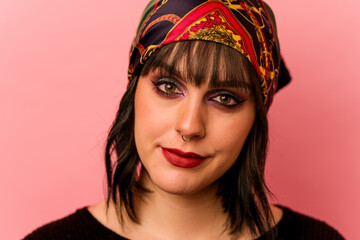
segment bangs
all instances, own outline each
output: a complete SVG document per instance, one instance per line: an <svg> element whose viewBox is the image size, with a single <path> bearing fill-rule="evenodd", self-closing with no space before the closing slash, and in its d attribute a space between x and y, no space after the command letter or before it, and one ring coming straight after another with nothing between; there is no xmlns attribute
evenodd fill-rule
<svg viewBox="0 0 360 240"><path fill-rule="evenodd" d="M162 73L178 77L184 82L193 84L198 87L208 81L209 88L224 87L237 87L249 89L253 92L256 88L255 84L259 82L253 66L242 54L231 48L222 44L208 41L195 40L191 41L181 41L165 45L156 51L148 60L145 64L140 76L147 76L151 70L158 69Z"/></svg>

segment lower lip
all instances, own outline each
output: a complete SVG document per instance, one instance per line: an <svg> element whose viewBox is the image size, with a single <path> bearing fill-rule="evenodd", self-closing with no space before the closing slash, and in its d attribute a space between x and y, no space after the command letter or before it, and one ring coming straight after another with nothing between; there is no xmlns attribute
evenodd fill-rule
<svg viewBox="0 0 360 240"><path fill-rule="evenodd" d="M205 159L206 158L204 158L184 157L175 153L162 148L162 152L166 160L173 165L178 167L187 168L192 168L197 166L201 164Z"/></svg>

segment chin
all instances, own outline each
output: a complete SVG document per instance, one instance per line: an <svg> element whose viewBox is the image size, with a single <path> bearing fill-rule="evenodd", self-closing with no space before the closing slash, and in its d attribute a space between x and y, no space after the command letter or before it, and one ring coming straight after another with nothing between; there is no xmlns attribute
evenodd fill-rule
<svg viewBox="0 0 360 240"><path fill-rule="evenodd" d="M174 172L176 173L168 173L165 178L162 174L151 176L149 175L151 186L149 186L152 191L158 189L162 191L170 194L179 195L193 195L197 193L201 192L210 187L214 187L214 183L207 183L206 181L202 181L196 176L188 176L188 174L180 173Z"/></svg>
<svg viewBox="0 0 360 240"><path fill-rule="evenodd" d="M158 186L161 190L170 194L179 195L191 195L199 191L200 189L195 186L186 186L182 184L174 185L176 184L166 184L162 185L158 185Z"/></svg>

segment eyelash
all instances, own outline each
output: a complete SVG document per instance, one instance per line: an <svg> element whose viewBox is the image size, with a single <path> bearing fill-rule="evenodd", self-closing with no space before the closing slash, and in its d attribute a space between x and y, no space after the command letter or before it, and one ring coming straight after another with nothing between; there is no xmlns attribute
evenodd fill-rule
<svg viewBox="0 0 360 240"><path fill-rule="evenodd" d="M223 107L230 109L238 107L241 103L245 101L245 100L240 98L233 93L232 93L227 90L215 90L213 95L216 95L211 97L210 96L211 101L220 106ZM230 101L234 101L236 103L230 105L222 103L216 100L213 99L217 98L221 98L219 97L229 97L230 99Z"/></svg>
<svg viewBox="0 0 360 240"><path fill-rule="evenodd" d="M212 96L208 99L215 104L220 106L221 107L229 109L235 108L245 101L237 96L236 94L232 93L227 90L217 89L216 89L212 91L208 94ZM184 94L182 93L181 86L177 81L171 78L166 77L162 77L157 80L153 81L152 82L157 93L166 97L176 97L180 95L183 96ZM228 105L213 99L220 97L224 97L222 96L228 97L236 103L234 104ZM171 85L175 87L175 91L177 90L181 92L167 92L161 89L160 86L162 85Z"/></svg>
<svg viewBox="0 0 360 240"><path fill-rule="evenodd" d="M153 84L155 89L157 92L158 93L167 97L175 97L179 95L183 95L182 91L181 90L180 84L175 80L170 78L159 78L158 80L152 81ZM181 93L167 92L161 89L160 88L161 85L172 85L174 88L175 86L175 92L177 88Z"/></svg>

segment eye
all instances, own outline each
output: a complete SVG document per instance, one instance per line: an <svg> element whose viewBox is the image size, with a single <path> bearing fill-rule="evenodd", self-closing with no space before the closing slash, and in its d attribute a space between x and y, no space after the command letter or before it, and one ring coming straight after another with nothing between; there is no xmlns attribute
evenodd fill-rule
<svg viewBox="0 0 360 240"><path fill-rule="evenodd" d="M218 93L214 96L210 98L210 100L221 106L229 108L235 107L244 101L244 100L240 98L234 94L229 92L221 92L219 93Z"/></svg>
<svg viewBox="0 0 360 240"><path fill-rule="evenodd" d="M164 83L159 85L158 84L158 89L168 93L174 93L177 89L177 88L174 84L170 83Z"/></svg>
<svg viewBox="0 0 360 240"><path fill-rule="evenodd" d="M233 98L227 95L219 95L217 96L212 98L212 100L213 100L225 105L233 105L237 103L234 99L231 99Z"/></svg>
<svg viewBox="0 0 360 240"><path fill-rule="evenodd" d="M158 93L168 96L181 95L183 95L182 91L180 90L181 86L176 80L169 78L161 78L153 82L154 86Z"/></svg>
<svg viewBox="0 0 360 240"><path fill-rule="evenodd" d="M231 102L235 102L232 98L226 95L220 95L219 97L218 95L219 101L220 102L223 104L235 104Z"/></svg>

